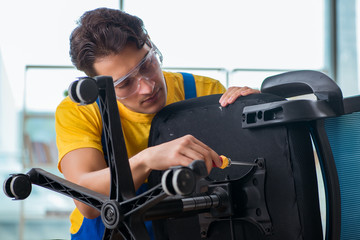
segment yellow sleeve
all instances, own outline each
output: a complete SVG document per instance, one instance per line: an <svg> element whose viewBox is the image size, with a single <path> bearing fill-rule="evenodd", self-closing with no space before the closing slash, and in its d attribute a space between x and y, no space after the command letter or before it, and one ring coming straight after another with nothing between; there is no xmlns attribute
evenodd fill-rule
<svg viewBox="0 0 360 240"><path fill-rule="evenodd" d="M102 124L100 120L101 118L98 107L96 103L84 106L80 106L76 103L72 102L68 96L59 105L56 110L55 117L56 140L58 151L58 168L61 173L60 162L64 155L71 151L76 149L89 147L98 149L102 152L101 136L102 130Z"/></svg>
<svg viewBox="0 0 360 240"><path fill-rule="evenodd" d="M194 76L196 84L196 88L197 94L198 97L203 96L215 94L221 94L225 92L226 90L226 88L217 80L207 77L195 75Z"/></svg>

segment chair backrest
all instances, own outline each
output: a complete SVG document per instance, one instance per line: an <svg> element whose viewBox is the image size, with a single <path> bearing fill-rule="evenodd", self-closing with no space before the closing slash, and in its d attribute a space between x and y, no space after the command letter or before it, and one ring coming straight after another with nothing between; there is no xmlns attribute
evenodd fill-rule
<svg viewBox="0 0 360 240"><path fill-rule="evenodd" d="M294 239L301 239L306 240L323 238L315 164L309 126L305 121L291 121L284 124L279 123L269 126L257 126L253 128L243 128L244 123L250 124L258 121L269 120L277 118L287 119L286 107L288 102L284 98L269 94L262 93L239 98L235 103L223 109L218 102L220 95L208 96L176 103L166 107L155 116L150 133L149 144L151 146L172 140L187 134L191 134L212 148L219 154L226 155L236 162L252 162L256 159L264 159L266 168L266 175L264 183L264 200L269 218L268 228L262 229L261 212L257 212L260 217L255 221L246 214L253 210L250 205L257 203L248 202L245 206L240 206L243 202L237 200L250 194L238 188L238 199L235 195L233 201L234 212L232 216L219 218L209 226L206 239L269 239L273 240ZM157 239L201 239L203 219L197 215L153 222ZM236 181L245 175L249 170L249 166L232 166L225 169L213 169L208 178L210 182ZM244 109L250 106L267 105L271 104L270 111L245 113ZM160 181L161 172L153 171L149 178L149 183L154 184Z"/></svg>
<svg viewBox="0 0 360 240"><path fill-rule="evenodd" d="M336 84L336 83L323 73L312 71L296 71L270 77L263 82L262 89L263 92L273 93L283 97L294 96L297 92L296 88L301 86L301 93L313 93L317 96L318 102L323 102L327 108L324 112L323 116L311 119L311 134L320 162L323 178L325 191L326 217L326 239L331 240L360 239L360 191L359 187L360 181L360 128L358 122L360 119L360 96L356 96L343 98L340 88Z"/></svg>

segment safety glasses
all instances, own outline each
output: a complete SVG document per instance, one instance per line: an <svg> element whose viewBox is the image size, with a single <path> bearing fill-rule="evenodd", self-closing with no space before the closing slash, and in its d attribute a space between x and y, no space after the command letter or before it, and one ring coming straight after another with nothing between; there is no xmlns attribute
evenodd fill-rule
<svg viewBox="0 0 360 240"><path fill-rule="evenodd" d="M162 56L160 52L154 44L149 40L147 44L152 47L142 60L130 71L124 76L115 81L114 82L114 86L117 98L120 99L124 99L132 95L137 92L140 86L140 80L145 80L154 87L154 82L150 82L152 78L161 71L160 67L162 63Z"/></svg>

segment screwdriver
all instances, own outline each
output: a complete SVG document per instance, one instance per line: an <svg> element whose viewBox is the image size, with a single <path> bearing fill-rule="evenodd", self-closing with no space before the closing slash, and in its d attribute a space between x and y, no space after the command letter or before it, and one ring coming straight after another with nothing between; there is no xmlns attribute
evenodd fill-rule
<svg viewBox="0 0 360 240"><path fill-rule="evenodd" d="M230 167L232 165L251 166L257 166L257 164L253 163L237 162L232 162L231 159L223 155L220 155L220 159L222 163L222 165L218 168L223 169L227 167ZM217 167L215 163L213 163L213 167Z"/></svg>

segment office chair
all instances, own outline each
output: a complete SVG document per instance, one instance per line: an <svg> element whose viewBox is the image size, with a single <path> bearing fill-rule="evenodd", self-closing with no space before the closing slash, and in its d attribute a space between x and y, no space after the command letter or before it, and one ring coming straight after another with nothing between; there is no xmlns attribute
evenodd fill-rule
<svg viewBox="0 0 360 240"><path fill-rule="evenodd" d="M32 184L39 185L83 202L99 210L106 228L103 239L116 239L119 235L126 239L149 239L143 221L152 219L157 239L322 239L339 239L346 232L352 232L351 226L342 226L344 211L348 213L350 219L355 215L346 210L339 182L344 181L355 174L347 172L347 178L342 177L340 171L342 159L332 152L339 140L328 140L327 135L332 121L338 121L352 111L358 111L354 104L343 104L354 101L343 100L341 91L333 81L322 73L313 71L297 71L269 77L262 84L261 93L239 98L233 105L223 108L218 103L219 95L207 96L175 103L166 107L155 116L150 133L149 146L157 145L187 134L192 134L220 154L224 154L232 159L233 165L224 169L214 168L208 176L203 161L199 160L187 167L174 167L165 171L153 171L149 178L150 190L138 196L135 193L121 129L119 116L111 78L102 76L91 78L83 78L73 83L70 93L73 99L81 104L88 104L93 102L99 97L108 154L108 163L112 177L110 197L105 196L79 186L39 169L32 169L26 174L13 174L4 183L4 192L13 199L25 199L30 193ZM320 213L318 187L314 151L320 161L326 192L327 219L325 233L323 233ZM318 100L289 100L285 98L306 93L314 93Z"/></svg>

